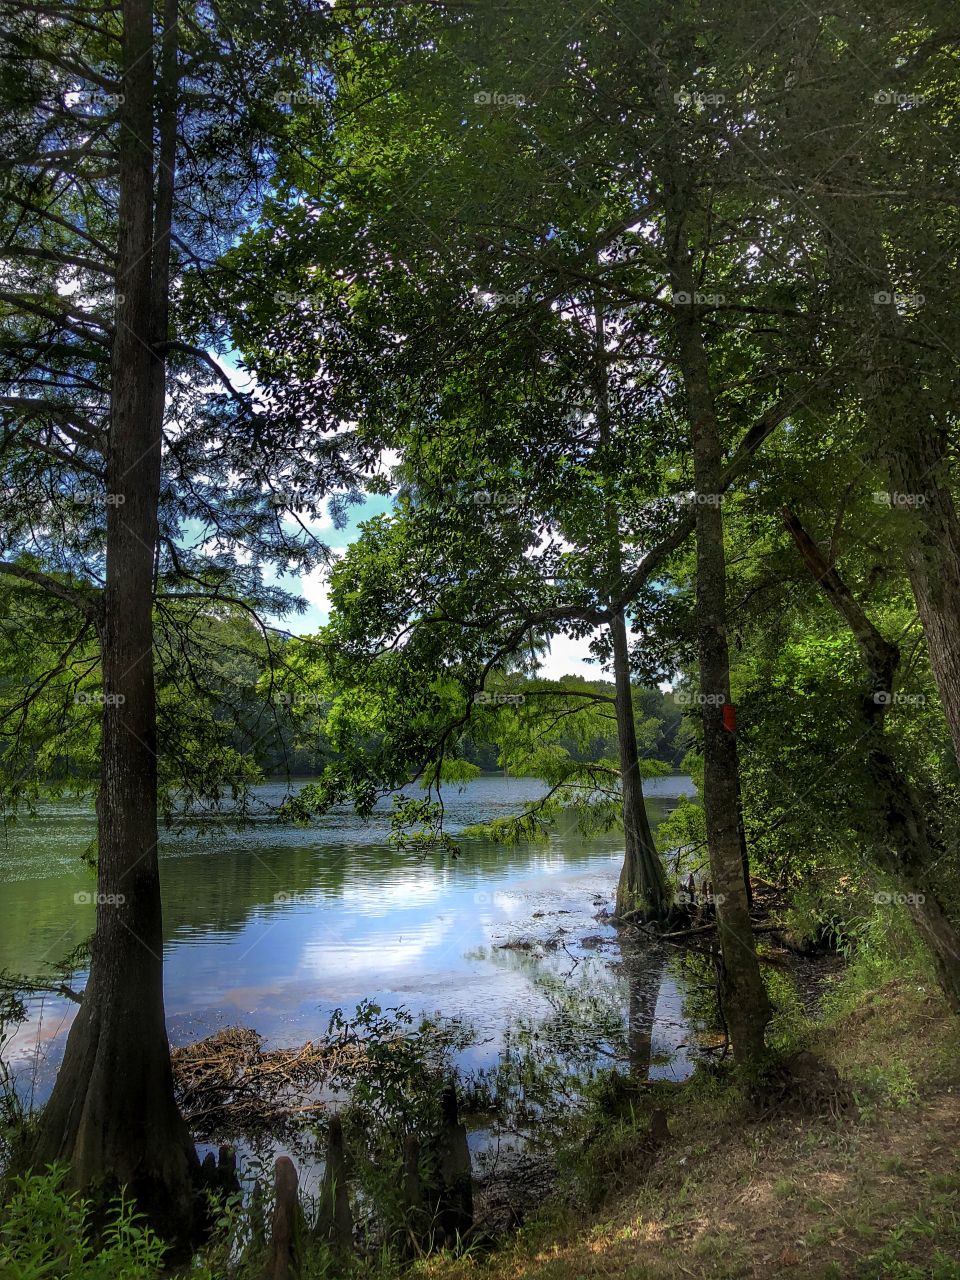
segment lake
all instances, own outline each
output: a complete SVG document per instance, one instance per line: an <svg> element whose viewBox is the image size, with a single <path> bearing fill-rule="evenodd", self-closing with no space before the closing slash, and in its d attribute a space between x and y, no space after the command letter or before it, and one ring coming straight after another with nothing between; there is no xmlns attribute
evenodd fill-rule
<svg viewBox="0 0 960 1280"><path fill-rule="evenodd" d="M345 809L332 812L306 830L264 818L240 832L209 826L164 832L161 839L166 1007L171 1044L184 1045L230 1025L253 1027L271 1045L291 1045L322 1036L334 1008L351 1013L362 999L463 1021L476 1033L461 1065L480 1069L494 1064L508 1028L519 1018L533 1022L555 1011L558 980L630 1020L639 986L650 985L641 1004L653 1018L653 1052L668 1061L652 1070L680 1076L688 1071L679 979L672 965L639 976L622 965L615 930L594 917L613 900L623 849L619 831L586 838L567 826L541 844L510 848L480 839L464 840L459 858L398 852L388 844L387 802L367 824ZM95 832L92 808L76 802L54 804L6 829L0 854L0 969L36 976L68 955L92 932L94 878L81 859ZM32 997L28 1017L4 1051L22 1096L41 1101L48 1094L76 1005L61 996ZM544 790L537 780L486 776L444 793L449 831L515 812ZM651 820L657 823L681 794L695 794L689 778L667 777L646 782ZM286 788L269 783L257 790L264 803L277 803ZM72 984L82 988L86 975L79 971Z"/></svg>

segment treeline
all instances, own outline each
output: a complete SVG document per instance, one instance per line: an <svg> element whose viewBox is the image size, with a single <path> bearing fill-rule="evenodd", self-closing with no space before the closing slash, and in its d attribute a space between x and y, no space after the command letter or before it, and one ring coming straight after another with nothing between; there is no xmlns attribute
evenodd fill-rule
<svg viewBox="0 0 960 1280"><path fill-rule="evenodd" d="M674 695L656 688L644 689L634 689L634 700L640 733L641 752L644 758L661 762L675 769L679 769L690 746L691 730L683 721L684 704L678 703ZM557 743L576 762L595 762L616 759L618 754L617 732L614 724L605 735L599 735L585 745L573 734L558 734ZM486 772L502 770L499 747L495 742L479 740L469 731L460 738L459 750L461 757ZM614 691L613 683L602 680L576 680L570 676L554 683L566 688L574 688L580 684L584 690L611 697ZM525 686L523 681L516 683L515 693L522 696ZM545 682L534 681L532 685L542 687Z"/></svg>

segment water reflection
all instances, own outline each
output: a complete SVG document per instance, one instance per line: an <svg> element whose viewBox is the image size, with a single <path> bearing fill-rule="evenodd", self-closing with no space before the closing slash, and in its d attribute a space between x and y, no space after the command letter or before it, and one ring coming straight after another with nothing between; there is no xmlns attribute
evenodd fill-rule
<svg viewBox="0 0 960 1280"><path fill-rule="evenodd" d="M546 845L511 849L481 840L465 841L460 859L421 858L389 848L384 814L364 826L352 813L340 812L305 831L264 819L245 830L172 830L162 838L166 1003L171 1041L184 1044L229 1025L253 1026L271 1044L293 1044L322 1034L333 1008L351 1009L363 998L470 1021L477 1029L477 1043L468 1053L471 1066L493 1066L514 1017L549 1018L555 1009L548 981L575 965L575 985L585 978L630 1015L631 1026L649 1021L650 1007L664 1026L679 1015L679 993L671 979L642 966L633 979L612 969L610 950L582 948L577 940L591 933L610 947L615 931L593 919L598 907L612 900L623 847L618 832L585 839L571 828L556 832ZM75 899L94 885L80 858L93 835L93 813L81 805L63 804L7 831L1 854L0 968L35 974L70 952L93 928L93 907ZM5 1054L40 1100L50 1086L75 1006L57 996L32 1001L28 1020ZM449 797L446 808L451 830L512 812L542 791L536 780L481 778ZM691 783L685 779L662 779L650 787L652 819ZM539 941L537 955L499 949L522 933ZM264 787L261 799L272 804L283 794L280 787ZM630 1054L644 1052L641 1035Z"/></svg>

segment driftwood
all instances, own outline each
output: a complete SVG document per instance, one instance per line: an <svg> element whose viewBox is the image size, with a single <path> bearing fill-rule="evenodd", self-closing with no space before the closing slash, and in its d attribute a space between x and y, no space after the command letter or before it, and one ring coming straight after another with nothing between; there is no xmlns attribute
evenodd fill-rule
<svg viewBox="0 0 960 1280"><path fill-rule="evenodd" d="M325 1079L331 1068L331 1051L310 1041L299 1047L264 1051L261 1036L247 1028L226 1028L205 1040L173 1050L171 1058L176 1093L180 1108L194 1136L203 1141L224 1134L258 1135L263 1133L284 1138L313 1112L323 1109L323 1103L303 1100Z"/></svg>
<svg viewBox="0 0 960 1280"><path fill-rule="evenodd" d="M298 1177L295 1167L289 1157L280 1156L275 1163L275 1197L267 1262L263 1272L263 1280L300 1280L303 1262L304 1220L298 1192Z"/></svg>
<svg viewBox="0 0 960 1280"><path fill-rule="evenodd" d="M344 1148L342 1126L339 1117L333 1116L329 1122L325 1168L320 1190L315 1235L345 1250L351 1247L353 1239L353 1224L347 1188L347 1165Z"/></svg>
<svg viewBox="0 0 960 1280"><path fill-rule="evenodd" d="M252 1029L230 1026L199 1042L175 1049L171 1055L175 1090L180 1109L195 1138L205 1142L221 1136L270 1137L291 1142L316 1113L327 1109L317 1096L322 1086L331 1079L359 1076L370 1062L363 1040L335 1037L319 1042L308 1041L297 1047L264 1050L262 1038ZM396 1040L401 1043L404 1034L398 1032Z"/></svg>

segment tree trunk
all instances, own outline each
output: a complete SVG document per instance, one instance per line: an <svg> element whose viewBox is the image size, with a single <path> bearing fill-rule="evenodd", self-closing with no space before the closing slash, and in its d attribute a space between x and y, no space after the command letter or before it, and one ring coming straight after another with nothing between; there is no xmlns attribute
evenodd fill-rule
<svg viewBox="0 0 960 1280"><path fill-rule="evenodd" d="M960 760L960 521L950 488L947 433L938 418L906 344L889 270L882 229L867 220L859 207L856 218L842 199L827 201L828 226L839 228L834 253L838 277L853 296L852 321L860 353L860 381L866 413L887 474L890 499L910 514L914 528L904 550L904 562L923 627L926 644L958 764Z"/></svg>
<svg viewBox="0 0 960 1280"><path fill-rule="evenodd" d="M615 911L618 918L639 909L646 919L665 920L670 914L671 894L662 860L655 843L645 806L639 762L625 621L622 613L616 613L610 624L614 661L616 713L625 841L625 857L618 883Z"/></svg>
<svg viewBox="0 0 960 1280"><path fill-rule="evenodd" d="M876 845L879 865L898 888L918 932L930 951L939 984L950 1008L956 1014L960 1014L960 935L947 913L931 873L946 851L934 847L919 796L897 766L887 746L882 724L885 705L878 709L872 696L864 702L865 716L871 728L871 743L867 758L867 766L873 793L873 809L879 820L880 840Z"/></svg>
<svg viewBox="0 0 960 1280"><path fill-rule="evenodd" d="M892 501L906 503L913 516L915 532L905 547L904 561L923 628L928 652L958 764L960 760L960 522L947 482L946 440L923 411L924 391L901 366L905 350L892 331L877 343L875 360L880 368L893 363L893 371L866 379L867 410L885 459ZM876 308L887 315L886 325L897 327L893 303Z"/></svg>
<svg viewBox="0 0 960 1280"><path fill-rule="evenodd" d="M669 917L672 897L661 858L655 844L645 808L637 742L625 614L621 609L614 612L609 625L615 680L615 703L621 783L625 852L616 895L615 912L617 918L639 910L647 920L664 920ZM605 317L598 293L594 298L595 376L596 411L600 446L607 465L610 440L610 397L606 356ZM607 538L607 571L611 596L615 596L623 582L622 553L617 503L611 492L609 478L605 476L604 518Z"/></svg>
<svg viewBox="0 0 960 1280"><path fill-rule="evenodd" d="M826 561L818 547L793 511L785 508L784 521L808 570L856 638L869 676L869 689L861 707L866 740L865 761L869 789L868 802L862 814L855 808L850 810L884 874L890 876L904 897L915 926L931 952L941 987L953 1012L960 1012L960 936L947 914L931 875L944 850L936 847L925 814L925 808L915 789L899 768L887 744L884 721L900 659L900 649L885 639L870 621L835 568Z"/></svg>
<svg viewBox="0 0 960 1280"><path fill-rule="evenodd" d="M745 880L739 814L738 751L732 720L726 616L726 572L722 514L720 505L722 457L719 427L715 414L707 360L700 331L690 251L686 236L684 199L672 182L667 193L666 235L671 281L675 296L690 299L676 308L679 365L685 391L692 436L696 506L696 621L701 688L703 694L704 804L711 875L722 955L721 999L736 1058L756 1063L764 1054L764 1032L771 1013L756 953Z"/></svg>
<svg viewBox="0 0 960 1280"><path fill-rule="evenodd" d="M156 343L165 336L165 278L157 280L158 260L168 251L172 169L161 168L157 199L158 225L154 225L153 106L154 76L152 7L144 0L123 0L123 84L120 145L117 330L113 348L111 418L106 484L114 500L107 505L106 575L101 633L104 700L98 818L98 904L90 976L50 1101L44 1110L32 1162L36 1167L58 1159L70 1165L70 1184L104 1196L125 1185L151 1223L166 1237L183 1237L191 1229L197 1157L174 1098L163 1001L161 897L157 853L157 770L152 608L158 529L164 365ZM176 24L165 33L163 60L166 84L176 53Z"/></svg>

